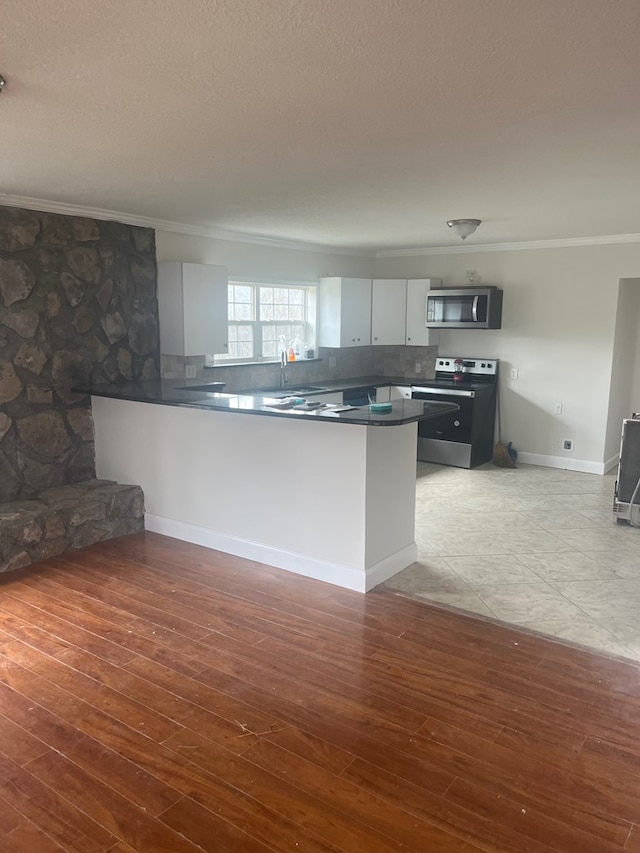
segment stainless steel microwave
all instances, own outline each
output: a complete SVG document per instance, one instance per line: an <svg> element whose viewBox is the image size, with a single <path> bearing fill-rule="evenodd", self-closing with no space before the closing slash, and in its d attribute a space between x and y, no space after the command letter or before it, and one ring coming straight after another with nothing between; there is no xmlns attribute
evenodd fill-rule
<svg viewBox="0 0 640 853"><path fill-rule="evenodd" d="M459 288L439 288L428 291L426 302L426 327L431 328L454 328L501 329L502 303L503 291L495 286L480 287L470 286Z"/></svg>

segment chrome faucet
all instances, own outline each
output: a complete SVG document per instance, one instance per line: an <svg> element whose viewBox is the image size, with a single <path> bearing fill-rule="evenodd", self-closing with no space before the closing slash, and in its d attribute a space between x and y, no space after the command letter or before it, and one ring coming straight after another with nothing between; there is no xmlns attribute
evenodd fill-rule
<svg viewBox="0 0 640 853"><path fill-rule="evenodd" d="M281 353L281 359L280 382L280 386L283 387L287 384L288 380L286 376L286 372L285 370L287 362L287 355L284 349Z"/></svg>

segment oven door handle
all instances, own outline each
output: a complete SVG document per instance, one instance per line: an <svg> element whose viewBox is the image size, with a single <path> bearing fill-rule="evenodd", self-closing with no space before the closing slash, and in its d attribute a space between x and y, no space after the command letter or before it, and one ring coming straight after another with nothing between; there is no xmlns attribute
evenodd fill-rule
<svg viewBox="0 0 640 853"><path fill-rule="evenodd" d="M472 316L473 322L478 322L478 313L479 295L477 295L473 298L472 311Z"/></svg>
<svg viewBox="0 0 640 853"><path fill-rule="evenodd" d="M420 399L420 395L430 396L435 395L446 398L451 396L456 397L475 397L475 390L451 389L445 389L412 386L412 397L415 399Z"/></svg>

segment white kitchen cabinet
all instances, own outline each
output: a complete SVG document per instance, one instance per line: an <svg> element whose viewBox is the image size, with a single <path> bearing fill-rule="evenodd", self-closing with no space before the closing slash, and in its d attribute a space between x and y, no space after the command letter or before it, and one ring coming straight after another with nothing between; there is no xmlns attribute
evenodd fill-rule
<svg viewBox="0 0 640 853"><path fill-rule="evenodd" d="M330 347L347 347L372 345L399 345L422 346L436 345L439 341L439 331L425 328L426 295L433 286L441 284L439 279L369 279L334 277L320 278L319 303L319 346Z"/></svg>
<svg viewBox="0 0 640 853"><path fill-rule="evenodd" d="M379 386L376 390L376 402L392 402L396 400L411 399L411 386L393 386Z"/></svg>
<svg viewBox="0 0 640 853"><path fill-rule="evenodd" d="M389 391L389 398L391 401L396 400L407 399L411 399L411 386L390 386Z"/></svg>
<svg viewBox="0 0 640 853"><path fill-rule="evenodd" d="M180 262L160 262L158 266L158 278L157 287L159 322L160 350L162 354L188 356L226 353L228 345L228 274L226 266Z"/></svg>
<svg viewBox="0 0 640 853"><path fill-rule="evenodd" d="M435 345L439 343L439 330L430 329L426 328L426 300L428 291L442 282L438 279L413 279L407 281L406 296L406 335L404 343L409 346L424 346Z"/></svg>
<svg viewBox="0 0 640 853"><path fill-rule="evenodd" d="M407 281L403 279L372 279L372 302L371 341L373 345L405 345L407 313Z"/></svg>
<svg viewBox="0 0 640 853"><path fill-rule="evenodd" d="M318 340L319 346L331 348L365 346L371 345L371 279L336 277L325 277L320 279L318 299L319 309L318 313L319 323Z"/></svg>

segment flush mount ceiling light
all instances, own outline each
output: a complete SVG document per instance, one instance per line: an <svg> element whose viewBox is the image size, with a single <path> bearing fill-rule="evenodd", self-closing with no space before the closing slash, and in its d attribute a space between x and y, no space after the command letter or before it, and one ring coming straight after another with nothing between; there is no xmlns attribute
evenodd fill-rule
<svg viewBox="0 0 640 853"><path fill-rule="evenodd" d="M481 220L477 219L454 219L447 221L447 225L463 240L470 235L474 233L477 228L481 223Z"/></svg>

